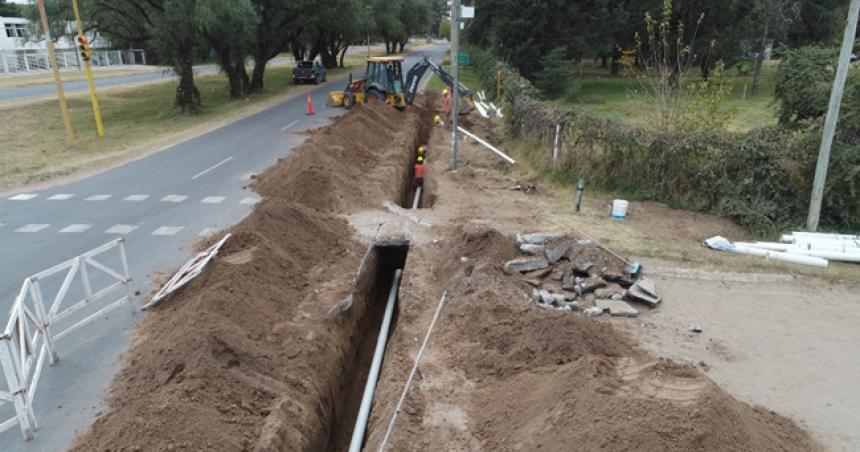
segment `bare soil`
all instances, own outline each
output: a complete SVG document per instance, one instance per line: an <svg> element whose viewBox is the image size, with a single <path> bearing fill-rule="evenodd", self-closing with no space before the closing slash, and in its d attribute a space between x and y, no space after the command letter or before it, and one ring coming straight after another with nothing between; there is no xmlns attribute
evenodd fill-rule
<svg viewBox="0 0 860 452"><path fill-rule="evenodd" d="M579 312L540 309L531 303L519 277L505 274L500 265L517 254L513 235L557 225L541 213L557 202L553 197L507 189L519 181L509 168L474 143L462 143L458 170L447 171L447 131L429 126L433 112L416 106L403 112L381 105L361 106L313 134L296 153L263 173L254 184L264 199L246 220L232 228L235 238L201 276L147 315L111 389L110 407L76 443L74 450L160 450L183 449L254 450L343 450L352 431L352 423L381 306L397 257L379 249L371 253L353 288L353 278L371 238L410 239L395 326L390 337L366 437L366 450L378 449L439 298L447 290L447 302L389 442L388 450L695 450L804 451L821 449L820 444L792 421L769 410L736 400L694 365L656 358L608 319L586 319ZM415 145L429 141L426 193L433 207L410 212L394 206L404 201Z"/></svg>

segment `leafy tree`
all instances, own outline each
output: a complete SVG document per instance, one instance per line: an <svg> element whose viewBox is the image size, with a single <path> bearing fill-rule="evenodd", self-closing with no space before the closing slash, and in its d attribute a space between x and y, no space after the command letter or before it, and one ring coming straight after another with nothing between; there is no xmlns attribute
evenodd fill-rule
<svg viewBox="0 0 860 452"><path fill-rule="evenodd" d="M780 39L784 37L788 27L796 20L800 13L800 2L796 0L758 0L756 4L755 13L756 21L760 23L761 31L761 37L756 59L753 78L751 86L751 92L754 96L757 92L760 76L765 53L772 39Z"/></svg>
<svg viewBox="0 0 860 452"><path fill-rule="evenodd" d="M775 94L779 102L780 124L795 124L808 120L823 117L826 112L833 83L838 55L838 49L808 46L793 50L786 51L777 69L775 81ZM850 100L859 98L857 91L860 85L856 72L850 72L845 95L841 109L841 116L843 120L855 117L860 109L860 105Z"/></svg>
<svg viewBox="0 0 860 452"><path fill-rule="evenodd" d="M263 80L267 62L289 47L291 42L295 40L302 27L301 12L309 6L305 0L287 2L280 0L252 0L259 22L255 29L250 52L254 60L254 69L249 87L250 91L261 91L264 85Z"/></svg>
<svg viewBox="0 0 860 452"><path fill-rule="evenodd" d="M541 66L541 70L536 73L535 80L536 85L544 95L551 97L555 97L563 93L573 72L573 68L567 54L567 49L564 47L556 47L540 60Z"/></svg>
<svg viewBox="0 0 860 452"><path fill-rule="evenodd" d="M5 0L0 0L0 16L5 17L24 17L22 10L21 5L9 3Z"/></svg>
<svg viewBox="0 0 860 452"><path fill-rule="evenodd" d="M249 89L250 82L246 71L245 60L254 42L254 32L259 24L259 18L250 0L208 0L196 2L194 16L201 35L208 43L214 51L218 63L227 76L229 85L229 93L232 98L241 97L245 91Z"/></svg>

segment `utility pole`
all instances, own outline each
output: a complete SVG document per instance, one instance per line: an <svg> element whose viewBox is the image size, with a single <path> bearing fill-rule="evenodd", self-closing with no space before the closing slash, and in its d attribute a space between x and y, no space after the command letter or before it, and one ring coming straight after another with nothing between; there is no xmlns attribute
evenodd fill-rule
<svg viewBox="0 0 860 452"><path fill-rule="evenodd" d="M82 48L86 48L87 57L83 58L88 81L89 89L93 111L97 129L97 133L99 137L104 137L105 133L101 116L99 102L96 93L93 74L90 62L90 51L89 44L83 30L83 26L79 11L77 0L72 0L74 16L76 20L78 40Z"/></svg>
<svg viewBox="0 0 860 452"><path fill-rule="evenodd" d="M839 56L839 60L824 126L811 197L807 225L807 229L813 233L817 230L831 150L844 89L850 64L850 60L860 11L860 0L851 0L844 36Z"/></svg>
<svg viewBox="0 0 860 452"><path fill-rule="evenodd" d="M52 66L53 77L55 82L59 105L63 119L68 145L74 144L74 135L64 93L63 87L59 72L55 49L51 38L48 20L45 9L44 0L38 0L38 8L41 18L41 22L48 49L50 61Z"/></svg>
<svg viewBox="0 0 860 452"><path fill-rule="evenodd" d="M453 0L453 6L451 26L451 54L450 58L452 75L454 79L452 90L452 114L451 122L452 126L451 145L451 155L450 168L456 168L457 164L457 149L459 102L459 46L460 0Z"/></svg>

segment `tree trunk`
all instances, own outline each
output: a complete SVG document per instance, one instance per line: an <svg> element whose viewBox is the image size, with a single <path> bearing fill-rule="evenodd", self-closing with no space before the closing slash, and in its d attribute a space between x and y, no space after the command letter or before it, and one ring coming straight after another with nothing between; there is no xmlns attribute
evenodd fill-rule
<svg viewBox="0 0 860 452"><path fill-rule="evenodd" d="M710 71L711 67L709 58L704 57L700 61L700 72L703 80L708 80L710 75Z"/></svg>
<svg viewBox="0 0 860 452"><path fill-rule="evenodd" d="M392 53L390 49L390 43L391 43L388 38L385 38L385 50L387 55Z"/></svg>
<svg viewBox="0 0 860 452"><path fill-rule="evenodd" d="M403 53L406 45L407 45L408 41L408 38L404 39L406 40L400 41L399 46L400 50L398 51L401 53Z"/></svg>
<svg viewBox="0 0 860 452"><path fill-rule="evenodd" d="M340 53L339 61L339 65L341 68L345 67L344 64L344 59L347 52L348 47L349 49L349 44L348 44L343 47L343 48Z"/></svg>
<svg viewBox="0 0 860 452"><path fill-rule="evenodd" d="M254 67L252 72L252 76L248 90L251 92L259 92L263 90L264 84L264 75L266 67L267 61L266 59L255 57L254 62Z"/></svg>
<svg viewBox="0 0 860 452"><path fill-rule="evenodd" d="M601 68L606 69L608 66L608 59L606 54L602 54L600 57L601 63Z"/></svg>
<svg viewBox="0 0 860 452"><path fill-rule="evenodd" d="M770 19L769 15L773 10L773 0L767 0L764 23L760 48L757 56L751 88L751 95L755 95L757 93L760 76L769 33L770 23Z"/></svg>
<svg viewBox="0 0 860 452"><path fill-rule="evenodd" d="M180 56L177 60L178 62L177 67L180 77L180 82L176 90L176 95L175 102L182 112L193 113L198 112L201 101L199 92L194 84L192 61L190 55L191 51L189 50L187 55Z"/></svg>
<svg viewBox="0 0 860 452"><path fill-rule="evenodd" d="M240 73L240 68L236 65L227 65L224 69L227 74L229 86L229 91L230 97L234 99L242 96L243 92L243 86L242 77Z"/></svg>
<svg viewBox="0 0 860 452"><path fill-rule="evenodd" d="M621 64L620 61L622 55L619 49L617 47L612 51L611 58L610 75L614 76L618 76L620 73Z"/></svg>

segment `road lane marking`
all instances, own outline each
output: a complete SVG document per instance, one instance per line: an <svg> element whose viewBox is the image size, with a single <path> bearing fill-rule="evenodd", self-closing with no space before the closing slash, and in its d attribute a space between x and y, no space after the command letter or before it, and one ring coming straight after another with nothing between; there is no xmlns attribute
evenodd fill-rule
<svg viewBox="0 0 860 452"><path fill-rule="evenodd" d="M29 224L22 226L15 230L16 232L31 233L38 232L50 226L49 224Z"/></svg>
<svg viewBox="0 0 860 452"><path fill-rule="evenodd" d="M205 237L210 235L217 231L217 230L218 229L206 227L208 228L204 228L198 235L198 236Z"/></svg>
<svg viewBox="0 0 860 452"><path fill-rule="evenodd" d="M64 228L59 231L61 233L80 233L89 229L93 226L89 224L72 224Z"/></svg>
<svg viewBox="0 0 860 452"><path fill-rule="evenodd" d="M149 196L150 195L142 194L135 194L127 196L122 200L127 201L137 202L142 201L148 198Z"/></svg>
<svg viewBox="0 0 860 452"><path fill-rule="evenodd" d="M166 236L171 236L176 234L185 228L181 226L162 226L153 231L151 235Z"/></svg>
<svg viewBox="0 0 860 452"><path fill-rule="evenodd" d="M206 174L233 159L233 157L231 156L212 166L198 173L191 178L193 180L198 178Z"/></svg>
<svg viewBox="0 0 860 452"><path fill-rule="evenodd" d="M281 127L281 131L285 131L291 127L299 123L300 121L298 120L296 120L286 125L282 128Z"/></svg>
<svg viewBox="0 0 860 452"><path fill-rule="evenodd" d="M240 204L250 205L252 204L256 204L261 199L250 197L246 197L240 201Z"/></svg>
<svg viewBox="0 0 860 452"><path fill-rule="evenodd" d="M116 224L107 229L104 233L111 234L116 234L123 235L128 234L137 229L140 226L134 225Z"/></svg>
<svg viewBox="0 0 860 452"><path fill-rule="evenodd" d="M67 200L75 196L74 194L60 193L62 194L56 194L46 199L50 200Z"/></svg>
<svg viewBox="0 0 860 452"><path fill-rule="evenodd" d="M226 197L222 196L210 196L201 200L201 203L213 204L217 204L220 203L226 199Z"/></svg>
<svg viewBox="0 0 860 452"><path fill-rule="evenodd" d="M180 195L167 195L161 199L161 202L167 202L178 203L183 201L188 198L186 197L188 196Z"/></svg>
<svg viewBox="0 0 860 452"><path fill-rule="evenodd" d="M19 194L9 198L9 200L22 201L24 201L32 199L38 196L37 194Z"/></svg>
<svg viewBox="0 0 860 452"><path fill-rule="evenodd" d="M93 195L85 199L85 201L103 201L108 199L112 197L112 195L104 194L100 194L98 195Z"/></svg>

